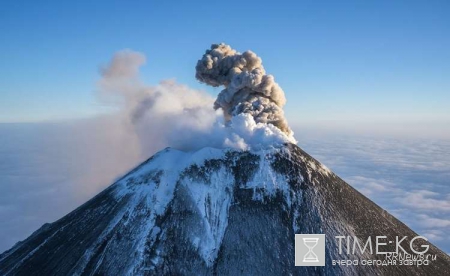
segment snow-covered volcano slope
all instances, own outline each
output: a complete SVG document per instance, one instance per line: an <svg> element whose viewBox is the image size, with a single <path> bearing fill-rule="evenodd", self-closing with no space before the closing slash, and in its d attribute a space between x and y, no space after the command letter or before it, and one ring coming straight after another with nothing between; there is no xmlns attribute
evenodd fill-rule
<svg viewBox="0 0 450 276"><path fill-rule="evenodd" d="M428 266L332 266L331 260L342 260L350 256L338 254L335 236L357 236L364 242L368 236L408 236L407 242L417 234L354 189L295 145L286 145L285 147L255 152L247 152L206 148L194 153L186 153L168 148L158 153L79 208L54 223L44 225L27 239L0 255L0 275L290 275L318 274L337 275L377 274L390 275L450 275L450 258L431 244L428 253L437 255L437 260ZM294 267L294 237L295 233L326 233L326 267ZM374 259L376 255L350 255L352 259Z"/></svg>

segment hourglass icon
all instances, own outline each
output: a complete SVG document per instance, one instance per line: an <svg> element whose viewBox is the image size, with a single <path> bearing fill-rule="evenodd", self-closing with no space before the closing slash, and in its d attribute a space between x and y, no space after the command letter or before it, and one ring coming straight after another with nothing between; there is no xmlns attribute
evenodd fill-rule
<svg viewBox="0 0 450 276"><path fill-rule="evenodd" d="M307 254L305 256L304 255L303 262L319 262L317 255L313 252L313 248L317 245L319 238L303 238L303 241L308 250Z"/></svg>

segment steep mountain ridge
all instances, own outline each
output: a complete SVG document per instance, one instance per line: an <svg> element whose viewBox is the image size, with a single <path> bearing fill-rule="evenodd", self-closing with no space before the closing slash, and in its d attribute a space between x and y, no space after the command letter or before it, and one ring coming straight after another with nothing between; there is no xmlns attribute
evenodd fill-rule
<svg viewBox="0 0 450 276"><path fill-rule="evenodd" d="M417 241L417 245L424 244L430 245L429 253L437 255L437 260L428 266L332 266L332 260L343 260L351 256L338 254L335 235L356 236L364 240L371 236L408 236L407 243L417 234L343 181L319 162L294 145L288 144L283 147L254 151L242 151L205 148L196 152L183 152L168 148L160 152L117 181L92 199L61 219L51 224L46 224L24 241L0 255L0 275L242 275L331 274L335 275L384 274L396 275L409 274L421 275L450 273L450 258L428 242ZM326 233L326 267L294 267L294 235L298 233ZM362 259L379 258L379 256L356 253L352 258Z"/></svg>

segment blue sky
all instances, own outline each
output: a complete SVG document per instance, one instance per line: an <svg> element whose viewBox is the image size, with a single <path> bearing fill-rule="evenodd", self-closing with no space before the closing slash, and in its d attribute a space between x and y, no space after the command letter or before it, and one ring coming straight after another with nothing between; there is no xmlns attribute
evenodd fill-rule
<svg viewBox="0 0 450 276"><path fill-rule="evenodd" d="M432 122L442 128L449 128L450 82L450 34L449 1L279 1L272 3L260 1L132 1L37 1L3 1L0 10L0 32L3 38L0 47L0 122L28 122L87 117L106 110L97 101L95 92L99 66L106 63L116 51L127 48L146 53L149 63L142 69L143 79L150 84L157 84L161 79L175 78L181 83L216 94L220 90L205 87L194 79L194 69L196 62L211 43L224 42L241 51L251 49L262 57L266 70L274 76L286 93L288 100L286 111L291 124L322 121L343 122L357 121L361 124L392 122L428 124Z"/></svg>

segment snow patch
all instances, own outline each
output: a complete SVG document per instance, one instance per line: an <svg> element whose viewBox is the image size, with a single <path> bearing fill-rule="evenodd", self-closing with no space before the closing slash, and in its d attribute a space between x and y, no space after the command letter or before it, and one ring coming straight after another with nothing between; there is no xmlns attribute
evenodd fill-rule
<svg viewBox="0 0 450 276"><path fill-rule="evenodd" d="M232 175L223 167L217 171L211 174L210 182L203 182L184 180L180 184L185 186L196 205L198 212L202 218L203 222L204 230L203 236L200 237L196 236L191 237L191 242L194 247L199 249L200 254L208 266L211 266L216 258L228 223L228 213L230 205L232 201L232 189L234 182Z"/></svg>
<svg viewBox="0 0 450 276"><path fill-rule="evenodd" d="M229 166L238 161L240 155L233 157L228 154L231 150L212 148L204 148L195 152L185 152L168 148L157 154L151 159L128 174L113 185L114 197L119 201L124 199L128 200L127 209L118 215L101 237L105 236L113 229L115 224L127 214L132 217L137 215L141 212L149 212L145 225L141 225L139 231L140 235L133 246L138 253L132 266L128 271L133 274L143 268L141 264L145 262L144 255L147 239L153 237L157 234L154 229L156 217L164 214L173 198L178 185L182 185L192 200L201 220L202 233L192 233L190 240L192 247L196 249L207 265L211 267L216 259L228 224L228 213L233 200L233 189L235 184L235 176ZM272 147L249 151L260 158L254 175L239 188L253 189L253 201L263 201L281 194L284 198L285 208L290 209L301 204L301 193L293 193L286 176L274 171L271 165L273 156L283 150L290 154L286 148ZM207 170L207 178L193 177L188 173L194 166L201 170ZM84 267L96 248L91 248L78 266ZM161 258L157 256L150 260L155 266ZM206 161L218 161L211 168L206 165ZM144 210L137 208L143 201L146 205Z"/></svg>

